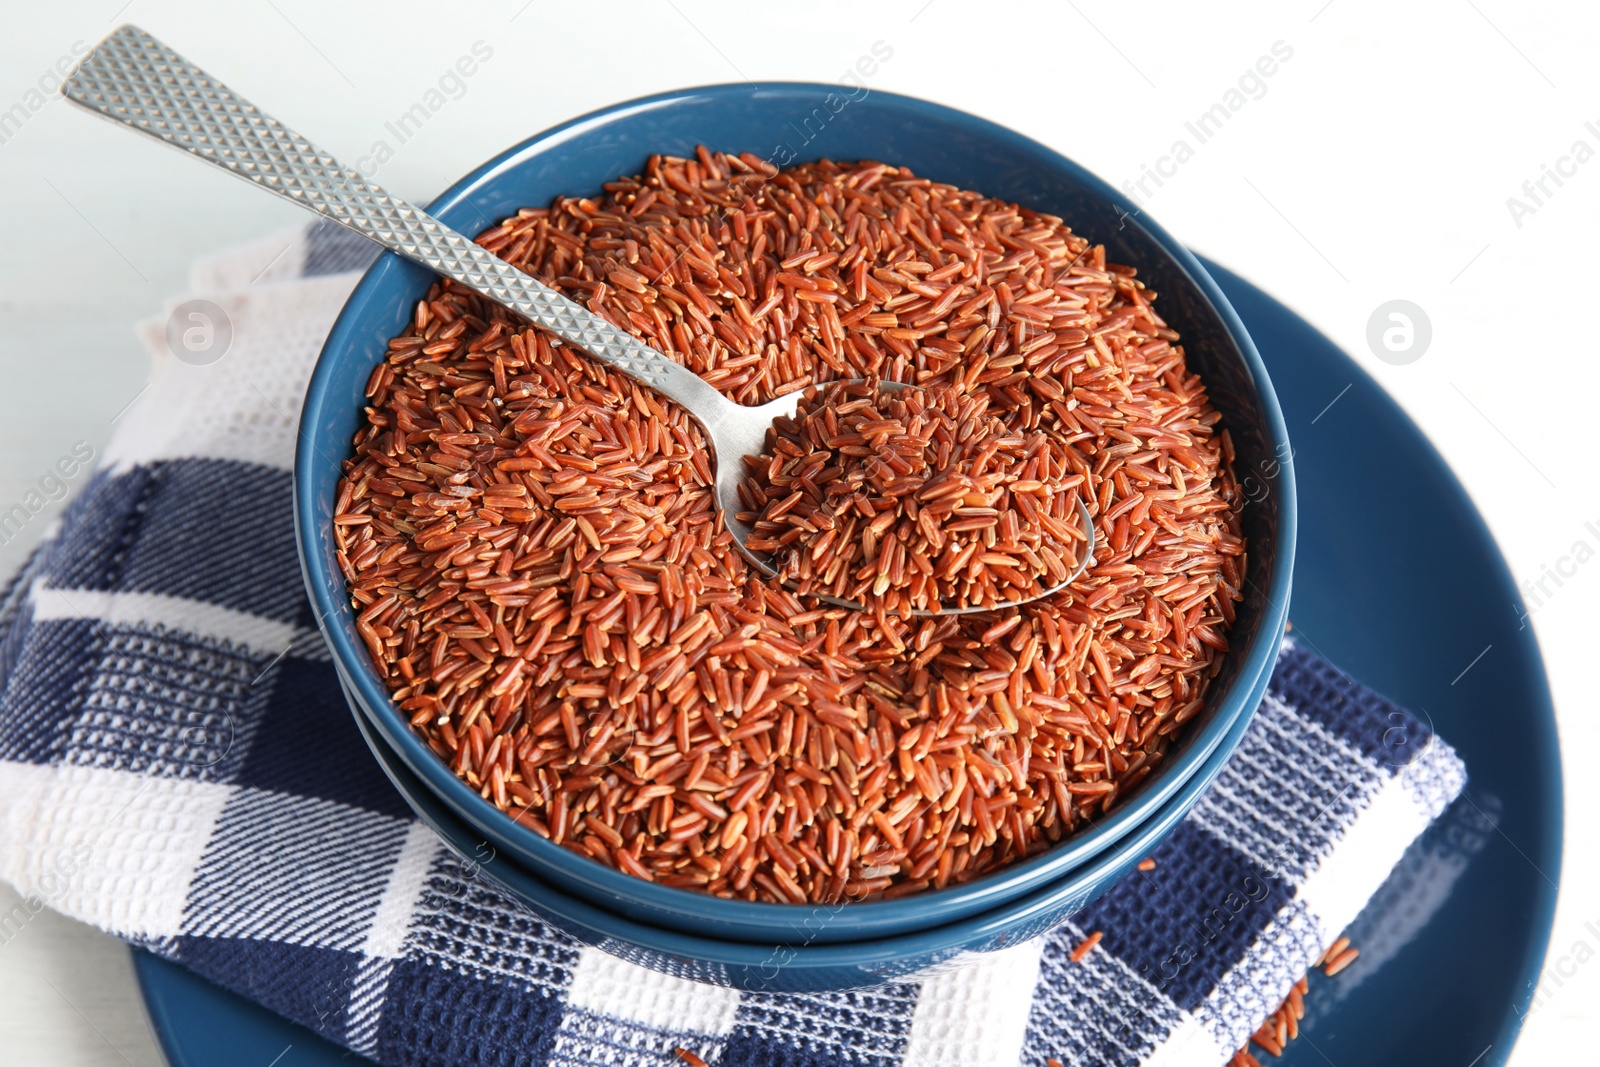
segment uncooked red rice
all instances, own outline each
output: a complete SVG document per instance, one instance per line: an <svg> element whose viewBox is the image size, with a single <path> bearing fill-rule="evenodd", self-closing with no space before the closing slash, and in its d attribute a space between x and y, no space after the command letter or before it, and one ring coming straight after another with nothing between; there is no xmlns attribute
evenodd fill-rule
<svg viewBox="0 0 1600 1067"><path fill-rule="evenodd" d="M1076 514L1077 488L1088 483L1088 465L1083 456L1045 431L1019 432L988 412L989 396L948 385L934 389L885 390L876 380L834 383L805 392L795 418L777 420L763 456L750 458L751 475L741 487L744 520L754 525L746 547L771 556L781 579L800 593L829 595L892 614L999 605L1036 598L1067 581L1087 547Z"/></svg>
<svg viewBox="0 0 1600 1067"><path fill-rule="evenodd" d="M1069 957L1070 961L1074 963L1082 962L1087 956L1100 942L1103 936L1103 931L1097 930L1089 935L1070 952Z"/></svg>
<svg viewBox="0 0 1600 1067"><path fill-rule="evenodd" d="M361 634L403 715L455 772L501 810L554 841L644 879L738 898L798 902L903 894L960 882L1050 846L1113 805L1160 766L1219 665L1245 565L1230 441L1148 290L1059 220L877 163L812 163L779 172L756 158L701 151L692 159L652 157L643 176L609 182L601 194L524 210L483 234L478 242L612 319L747 404L834 378L874 377L971 393L1018 434L1046 433L1079 455L1099 547L1092 567L1066 591L1025 608L960 617L908 619L820 606L757 576L731 546L710 494L710 461L700 432L680 409L453 283L434 284L369 380L365 418L338 489L333 529Z"/></svg>
<svg viewBox="0 0 1600 1067"><path fill-rule="evenodd" d="M1230 1060L1230 1067L1261 1067L1260 1061L1249 1048L1252 1043L1274 1057L1281 1056L1286 1046L1299 1036L1299 1024L1305 1017L1305 997L1310 991L1309 974L1298 980L1278 1008L1263 1021L1244 1046L1237 1050ZM1336 975L1359 955L1359 950L1350 946L1350 938L1341 936L1325 952L1313 967L1321 967L1328 978Z"/></svg>

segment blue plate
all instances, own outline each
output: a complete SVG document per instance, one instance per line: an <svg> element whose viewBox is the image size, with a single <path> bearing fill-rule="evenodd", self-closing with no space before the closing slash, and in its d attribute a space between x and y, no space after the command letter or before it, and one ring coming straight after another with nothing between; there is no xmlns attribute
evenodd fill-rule
<svg viewBox="0 0 1600 1067"><path fill-rule="evenodd" d="M1294 314L1235 276L1208 264L1268 362L1296 443L1302 516L1293 617L1298 637L1368 683L1427 715L1466 760L1472 778L1466 797L1409 852L1402 869L1354 925L1364 956L1337 981L1315 983L1303 1036L1280 1061L1286 1065L1455 1063L1492 1067L1505 1061L1529 1001L1548 938L1559 872L1562 812L1559 756L1548 688L1532 633L1519 627L1520 599L1488 532L1453 476L1413 424L1354 363ZM173 1067L276 1062L278 1067L350 1064L354 1058L308 1032L145 952L134 959L155 1032ZM1463 677L1459 674L1485 646L1489 649Z"/></svg>

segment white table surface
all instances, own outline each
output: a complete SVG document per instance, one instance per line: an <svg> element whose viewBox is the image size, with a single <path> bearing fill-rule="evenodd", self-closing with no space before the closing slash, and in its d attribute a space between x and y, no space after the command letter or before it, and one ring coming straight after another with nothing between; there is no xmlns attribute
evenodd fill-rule
<svg viewBox="0 0 1600 1067"><path fill-rule="evenodd" d="M1578 542L1600 549L1600 495L1594 491L1593 405L1600 379L1593 326L1600 159L1562 163L1579 140L1600 151L1600 76L1592 58L1600 12L1591 4L1494 0L1280 0L1202 6L1165 0L976 5L953 0L763 5L671 0L594 5L515 0L460 5L259 0L238 4L88 0L9 6L0 45L0 113L19 101L55 63L132 19L343 158L359 159L474 41L487 41L495 54L377 175L388 188L423 199L497 150L555 122L609 102L665 88L746 78L835 81L879 40L894 50L870 85L927 97L994 118L1060 149L1116 184L1159 164L1172 176L1147 184L1147 210L1184 241L1263 285L1355 355L1421 424L1469 488L1520 581L1538 581L1547 566L1572 572L1535 615L1569 754L1600 746L1592 683L1600 562L1572 563ZM197 254L301 222L297 209L51 99L0 142L0 397L0 512L19 500L79 440L100 448L146 373L130 327L180 290ZM123 946L78 923L45 913L0 948L0 1060L21 1064L157 1064ZM1528 1024L1513 1063L1591 1062L1600 1002L1600 950L1600 869L1594 858L1600 775L1569 772L1562 897L1547 964L1562 974ZM1186 129L1279 42L1293 52L1217 133L1180 165L1160 161ZM1407 366L1380 361L1366 345L1368 317L1390 299L1412 300L1432 321L1432 346ZM11 569L48 524L44 513L0 550L0 569ZM1533 202L1521 187L1548 166L1575 171ZM16 896L0 887L0 913ZM1511 196L1535 209L1513 214Z"/></svg>

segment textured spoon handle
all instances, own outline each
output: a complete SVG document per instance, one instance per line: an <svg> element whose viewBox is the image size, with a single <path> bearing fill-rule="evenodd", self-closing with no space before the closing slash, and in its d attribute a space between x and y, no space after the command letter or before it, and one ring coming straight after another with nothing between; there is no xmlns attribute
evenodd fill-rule
<svg viewBox="0 0 1600 1067"><path fill-rule="evenodd" d="M143 132L274 192L348 228L515 311L593 356L681 403L703 422L714 421L729 402L699 377L614 325L502 260L417 207L380 189L354 170L266 114L138 27L125 24L96 46L64 84L61 92L76 105Z"/></svg>

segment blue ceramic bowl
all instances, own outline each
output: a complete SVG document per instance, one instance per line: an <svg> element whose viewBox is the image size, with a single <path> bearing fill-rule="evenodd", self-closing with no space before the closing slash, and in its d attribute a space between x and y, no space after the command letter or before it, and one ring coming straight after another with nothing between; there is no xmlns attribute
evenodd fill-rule
<svg viewBox="0 0 1600 1067"><path fill-rule="evenodd" d="M295 526L308 592L353 704L426 788L460 820L547 885L639 922L755 943L847 941L890 936L956 922L1033 893L1077 871L1105 871L1148 849L1151 819L1192 801L1203 784L1198 771L1221 753L1253 711L1276 656L1288 601L1295 537L1294 478L1287 432L1265 368L1247 333L1216 284L1190 252L1103 182L1053 150L993 123L940 105L880 92L849 101L836 113L822 106L838 86L785 84L717 86L679 91L619 104L569 122L509 149L460 181L430 205L435 216L466 233L477 233L524 206L545 204L558 195L591 195L616 175L637 173L652 152L687 155L701 142L725 151L751 151L780 163L818 158L887 160L924 175L1061 216L1079 233L1106 246L1111 259L1133 265L1160 296L1161 313L1182 333L1191 366L1202 376L1235 444L1238 471L1249 498L1243 521L1249 548L1248 580L1224 663L1204 707L1164 767L1106 818L1053 849L968 884L896 900L857 903L839 912L819 935L812 927L813 907L731 901L635 879L551 842L500 813L451 772L397 713L359 638L334 551L330 523L336 483L361 417L364 385L391 337L402 331L434 275L392 254L384 254L359 283L325 343L304 399L295 472Z"/></svg>
<svg viewBox="0 0 1600 1067"><path fill-rule="evenodd" d="M1123 838L1126 847L1108 851L1057 880L988 911L933 928L891 936L830 943L819 937L788 944L756 943L662 928L627 918L549 883L508 857L484 850L485 838L459 818L380 736L372 720L357 714L356 721L381 767L420 818L439 834L475 877L479 874L526 906L531 915L580 941L635 964L690 980L758 992L824 992L925 977L972 960L974 954L997 951L1046 933L1105 891L1175 828L1225 764L1250 722L1250 716L1237 716L1220 745L1193 775L1198 787L1170 798ZM803 908L810 933L819 934L860 905L830 907L818 905ZM1267 674L1250 691L1257 702L1266 690Z"/></svg>

